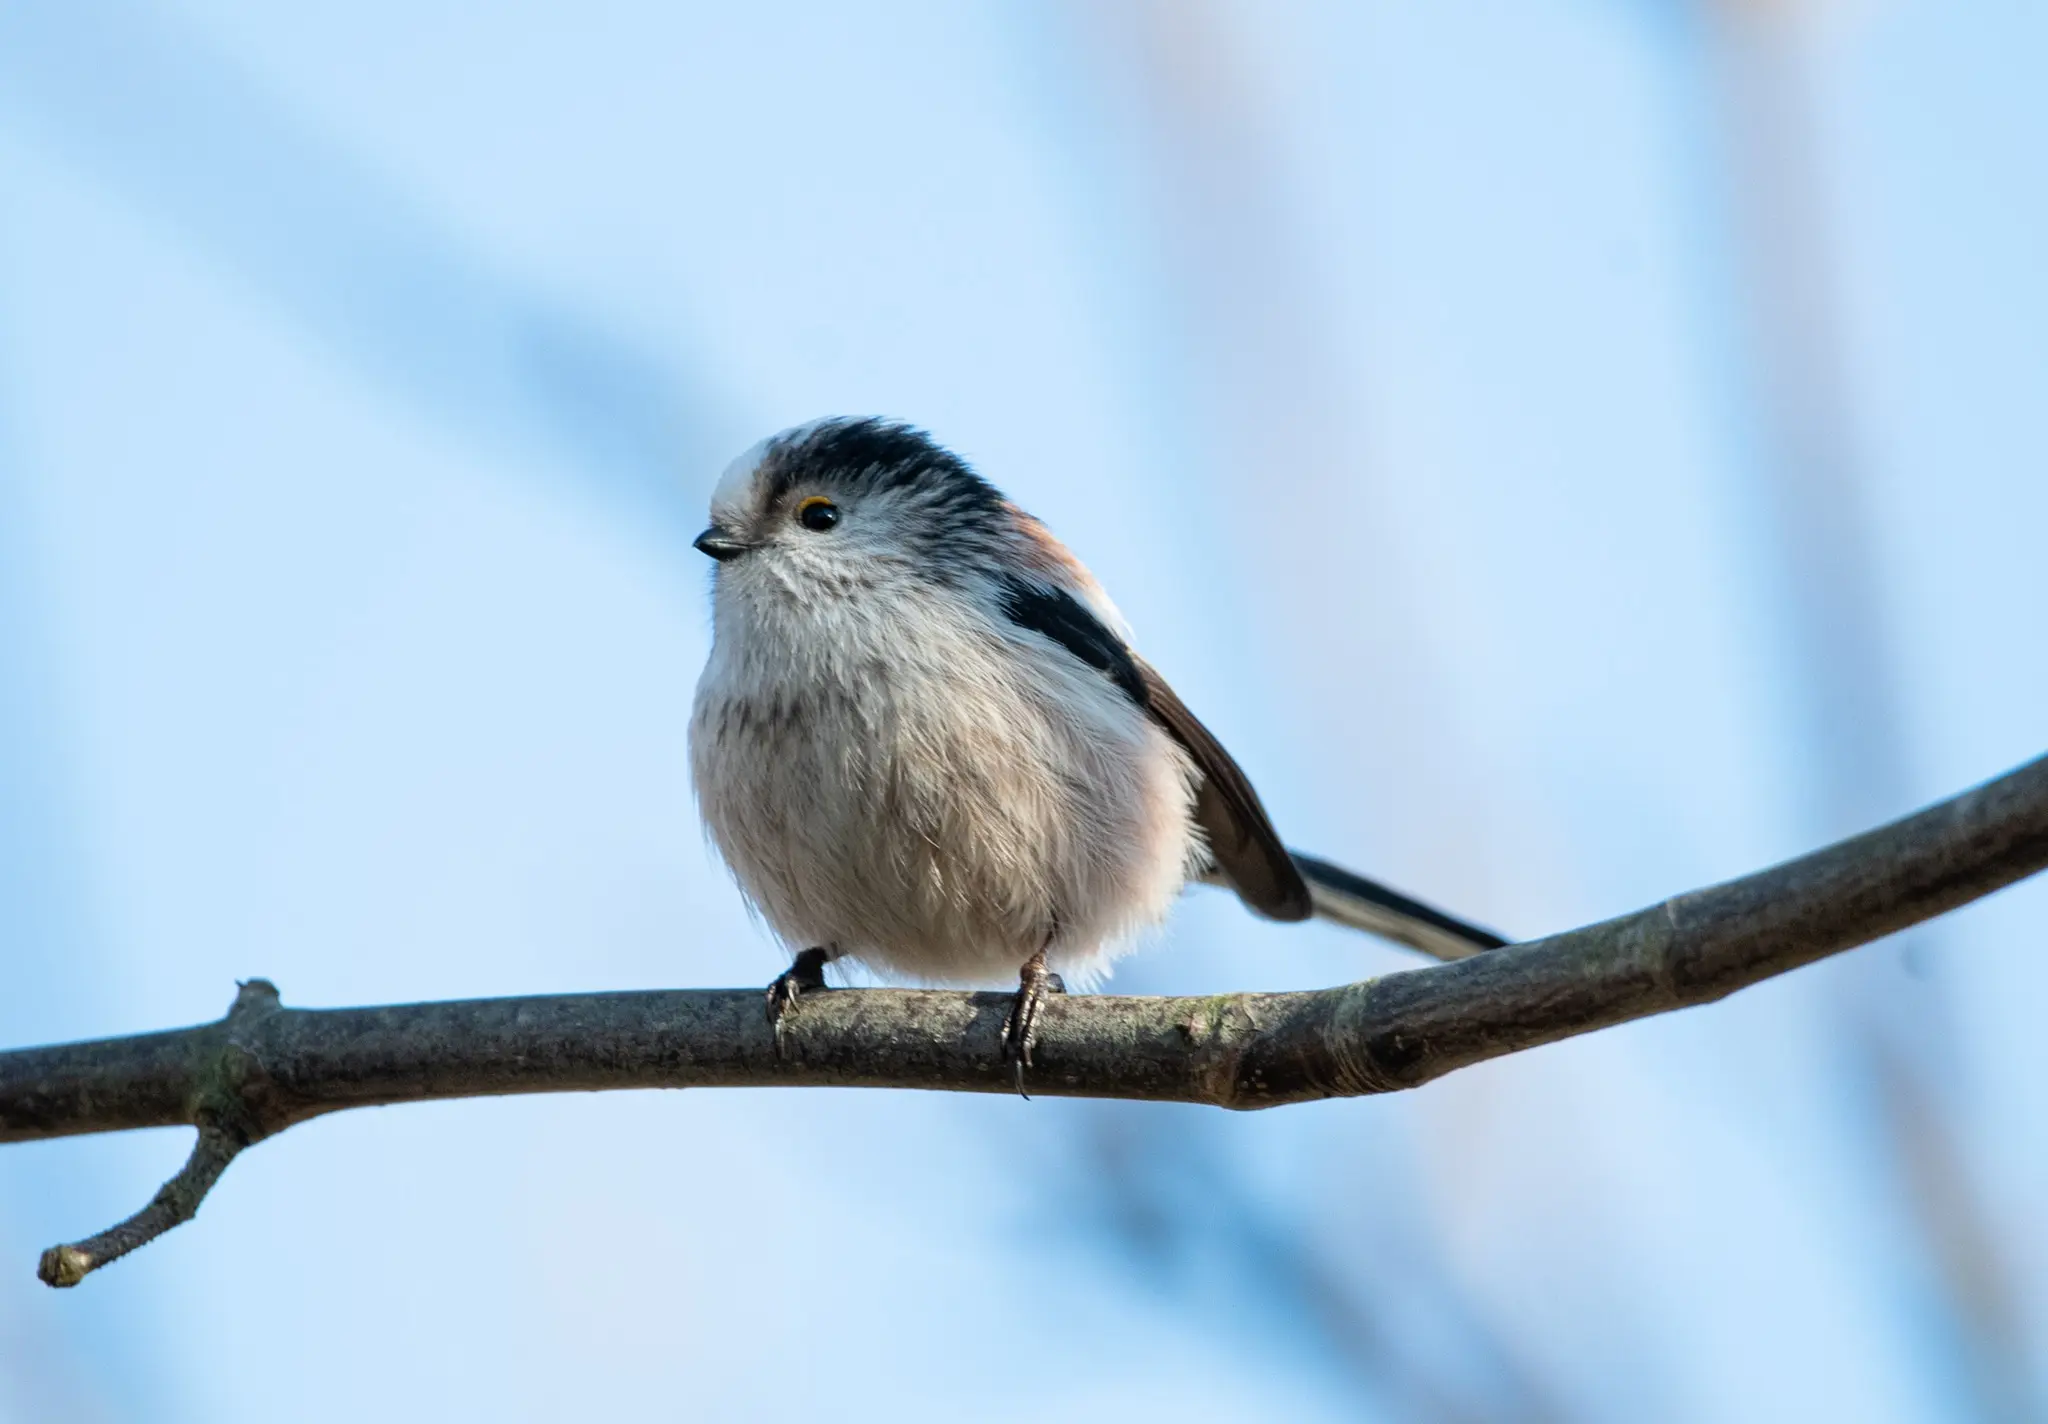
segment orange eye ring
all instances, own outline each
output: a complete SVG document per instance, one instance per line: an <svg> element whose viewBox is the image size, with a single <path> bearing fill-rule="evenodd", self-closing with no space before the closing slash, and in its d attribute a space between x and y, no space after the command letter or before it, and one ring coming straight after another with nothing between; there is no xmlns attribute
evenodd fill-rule
<svg viewBox="0 0 2048 1424"><path fill-rule="evenodd" d="M795 518L805 528L813 532L824 532L835 527L840 522L841 514L838 505L823 496L813 495L802 500L797 508Z"/></svg>

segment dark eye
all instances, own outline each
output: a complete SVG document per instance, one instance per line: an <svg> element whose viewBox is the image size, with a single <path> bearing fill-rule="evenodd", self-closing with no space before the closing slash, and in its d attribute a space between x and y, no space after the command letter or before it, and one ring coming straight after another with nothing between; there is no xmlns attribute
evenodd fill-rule
<svg viewBox="0 0 2048 1424"><path fill-rule="evenodd" d="M803 500L798 508L796 516L799 523L805 528L814 532L823 532L834 528L840 520L841 513L837 505L822 496L812 496Z"/></svg>

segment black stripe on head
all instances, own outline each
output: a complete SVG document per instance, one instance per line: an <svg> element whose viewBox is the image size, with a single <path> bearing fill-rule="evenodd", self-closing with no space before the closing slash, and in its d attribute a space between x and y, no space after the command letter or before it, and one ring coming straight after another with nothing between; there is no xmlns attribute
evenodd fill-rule
<svg viewBox="0 0 2048 1424"><path fill-rule="evenodd" d="M1088 665L1108 675L1141 709L1151 704L1143 676L1124 643L1072 594L1012 576L1006 576L1001 586L1001 605L1006 616L1016 625L1045 635Z"/></svg>
<svg viewBox="0 0 2048 1424"><path fill-rule="evenodd" d="M894 491L913 491L930 512L966 519L991 528L1001 527L1004 515L1002 495L958 456L937 443L927 433L907 424L878 418L845 417L807 426L773 443L763 459L764 503L771 507L799 485L813 485L853 495Z"/></svg>

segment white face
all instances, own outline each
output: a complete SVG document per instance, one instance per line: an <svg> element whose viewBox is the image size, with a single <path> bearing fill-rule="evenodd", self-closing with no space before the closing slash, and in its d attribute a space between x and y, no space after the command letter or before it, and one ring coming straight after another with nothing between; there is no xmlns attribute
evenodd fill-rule
<svg viewBox="0 0 2048 1424"><path fill-rule="evenodd" d="M793 590L810 586L846 594L890 568L903 572L915 566L902 536L904 519L917 517L897 490L846 489L845 482L826 473L790 480L762 468L770 448L801 436L812 427L800 427L754 445L726 467L711 501L712 525L697 546L718 560L721 587L730 576L749 583L760 579Z"/></svg>
<svg viewBox="0 0 2048 1424"><path fill-rule="evenodd" d="M713 521L738 525L751 504L752 488L763 457L772 443L779 437L772 436L760 440L732 460L721 474L710 500L710 511Z"/></svg>
<svg viewBox="0 0 2048 1424"><path fill-rule="evenodd" d="M714 522L743 522L752 515L759 495L755 487L762 461L771 447L797 444L832 421L827 417L796 426L760 440L732 460L722 473L711 497L711 514Z"/></svg>

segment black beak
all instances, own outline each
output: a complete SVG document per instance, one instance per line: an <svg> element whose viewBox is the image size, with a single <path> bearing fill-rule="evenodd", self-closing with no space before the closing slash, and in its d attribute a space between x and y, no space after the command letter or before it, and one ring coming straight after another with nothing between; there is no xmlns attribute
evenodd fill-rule
<svg viewBox="0 0 2048 1424"><path fill-rule="evenodd" d="M706 555L722 563L736 558L750 550L750 545L733 537L719 525L714 524L701 533L694 541L694 547Z"/></svg>

